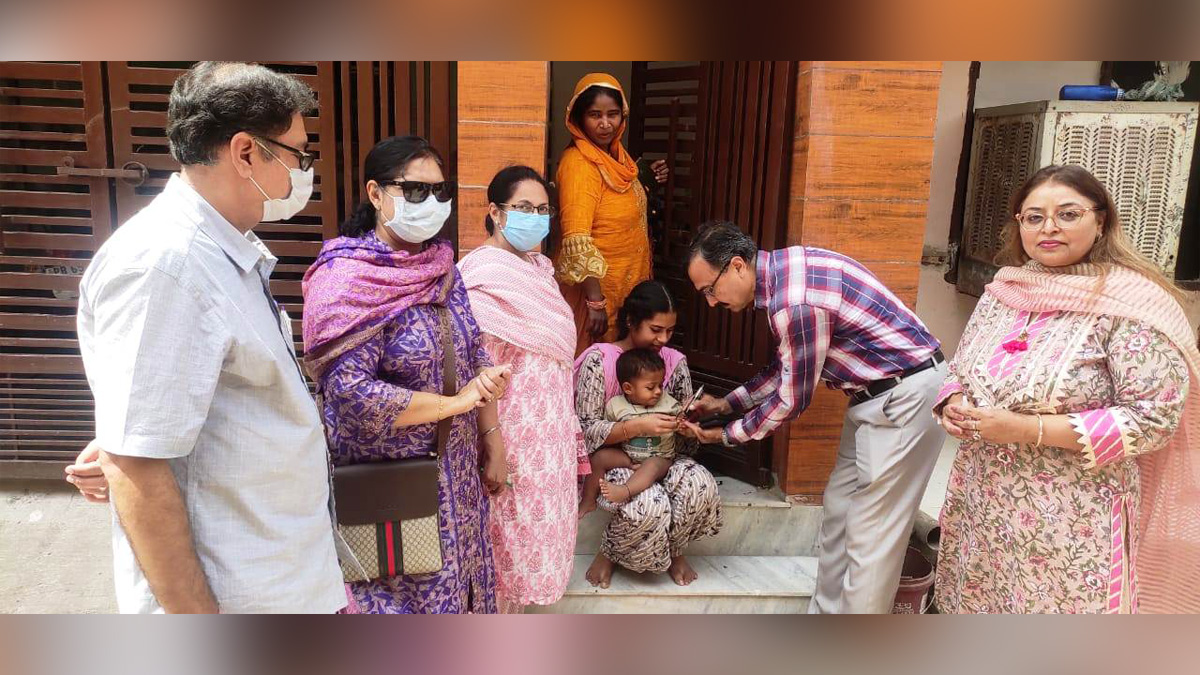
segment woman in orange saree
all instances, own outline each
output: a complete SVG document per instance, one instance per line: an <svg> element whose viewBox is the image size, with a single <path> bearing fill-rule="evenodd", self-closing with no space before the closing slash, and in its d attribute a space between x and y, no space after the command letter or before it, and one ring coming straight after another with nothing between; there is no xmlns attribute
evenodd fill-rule
<svg viewBox="0 0 1200 675"><path fill-rule="evenodd" d="M556 258L556 271L564 296L574 311L578 331L577 354L594 343L616 339L616 311L634 286L651 277L651 250L648 236L646 191L638 179L638 166L620 141L628 123L628 103L619 82L608 74L592 73L579 80L567 108L567 127L574 140L561 157L556 177L559 192L560 218L563 239ZM661 159L651 165L658 183L666 182L668 167Z"/></svg>

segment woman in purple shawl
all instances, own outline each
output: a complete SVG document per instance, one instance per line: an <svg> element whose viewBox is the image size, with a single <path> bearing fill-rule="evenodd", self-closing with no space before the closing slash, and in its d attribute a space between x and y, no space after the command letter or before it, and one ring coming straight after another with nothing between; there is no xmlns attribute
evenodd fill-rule
<svg viewBox="0 0 1200 675"><path fill-rule="evenodd" d="M435 237L449 215L454 184L444 179L441 157L423 138L385 138L368 153L364 165L367 199L342 227L339 238L328 241L303 280L305 365L316 380L334 466L429 455L435 451L438 419L454 418L439 471L439 521L444 564L441 571L430 575L407 575L349 584L349 591L362 613L495 613L496 605L493 555L486 535L488 493L499 494L507 482L505 452L499 433L489 432L498 425L495 399L508 387L508 367L491 367L448 241ZM439 329L439 306L450 310L457 382L465 384L456 396L442 396L443 349Z"/></svg>

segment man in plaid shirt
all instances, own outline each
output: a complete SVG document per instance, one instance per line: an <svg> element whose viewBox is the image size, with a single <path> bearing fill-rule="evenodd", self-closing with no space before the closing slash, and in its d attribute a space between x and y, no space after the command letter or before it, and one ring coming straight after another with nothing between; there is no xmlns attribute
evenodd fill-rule
<svg viewBox="0 0 1200 675"><path fill-rule="evenodd" d="M765 438L808 408L819 381L845 392L851 398L834 471L825 492L817 589L809 608L814 613L881 613L890 612L915 515L945 438L929 411L947 371L938 343L918 317L860 263L831 251L805 247L759 252L753 240L730 222L704 224L692 245L688 261L688 276L710 304L736 311L763 309L778 347L775 359L761 374L723 398L704 397L692 407L693 416L741 415L723 428L704 429L688 422L686 432L705 442L731 446Z"/></svg>

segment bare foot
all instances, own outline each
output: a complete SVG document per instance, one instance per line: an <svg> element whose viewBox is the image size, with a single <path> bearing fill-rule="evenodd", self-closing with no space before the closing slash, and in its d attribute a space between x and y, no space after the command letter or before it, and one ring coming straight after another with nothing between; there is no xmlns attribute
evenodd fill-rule
<svg viewBox="0 0 1200 675"><path fill-rule="evenodd" d="M614 567L614 563L606 558L603 554L598 553L586 573L585 577L590 584L594 587L609 588Z"/></svg>
<svg viewBox="0 0 1200 675"><path fill-rule="evenodd" d="M624 485L617 485L606 480L600 480L600 493L609 501L618 505L627 503L632 497L630 489Z"/></svg>
<svg viewBox="0 0 1200 675"><path fill-rule="evenodd" d="M668 572L671 577L678 586L685 586L689 585L699 577L685 557L680 556L672 559Z"/></svg>
<svg viewBox="0 0 1200 675"><path fill-rule="evenodd" d="M597 509L597 502L595 497L593 497L589 500L581 501L580 505L578 518L581 520L588 514Z"/></svg>

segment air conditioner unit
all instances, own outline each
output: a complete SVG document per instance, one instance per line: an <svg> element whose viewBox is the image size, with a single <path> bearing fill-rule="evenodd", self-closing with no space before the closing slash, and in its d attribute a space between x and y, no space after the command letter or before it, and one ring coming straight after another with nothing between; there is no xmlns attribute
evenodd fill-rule
<svg viewBox="0 0 1200 675"><path fill-rule="evenodd" d="M1001 245L1001 229L1014 219L1009 207L1010 195L1041 167L1053 164L1075 164L1090 170L1112 194L1124 227L1139 251L1173 278L1200 103L1042 101L976 110L962 242L958 259L958 289L978 297L998 268L992 263Z"/></svg>

